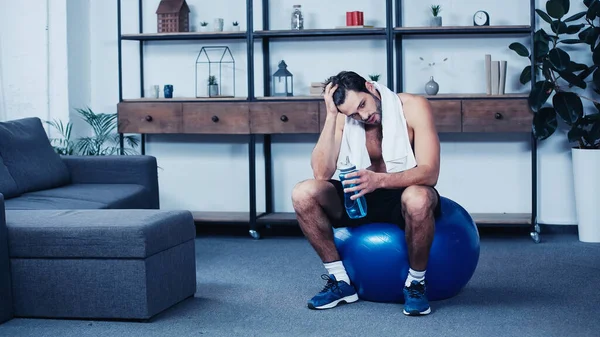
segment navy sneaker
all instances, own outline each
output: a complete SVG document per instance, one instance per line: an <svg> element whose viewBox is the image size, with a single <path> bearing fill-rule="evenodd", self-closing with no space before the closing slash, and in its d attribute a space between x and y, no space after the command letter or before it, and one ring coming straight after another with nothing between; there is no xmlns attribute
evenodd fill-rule
<svg viewBox="0 0 600 337"><path fill-rule="evenodd" d="M327 275L325 274L321 277L328 282L323 289L316 295L308 301L308 308L313 309L330 309L342 302L350 303L358 301L358 296L354 288L344 281L337 281L334 275Z"/></svg>
<svg viewBox="0 0 600 337"><path fill-rule="evenodd" d="M426 294L426 284L425 280L420 282L415 280L414 279L409 287L405 286L403 290L405 302L403 313L406 315L413 316L426 315L430 313L431 311Z"/></svg>

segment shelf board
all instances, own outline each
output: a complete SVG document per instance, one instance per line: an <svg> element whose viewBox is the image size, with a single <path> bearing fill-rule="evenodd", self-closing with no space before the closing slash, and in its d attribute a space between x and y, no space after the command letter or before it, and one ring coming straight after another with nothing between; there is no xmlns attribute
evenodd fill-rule
<svg viewBox="0 0 600 337"><path fill-rule="evenodd" d="M254 32L254 36L258 38L268 37L269 38L309 37L313 37L358 36L385 36L386 31L385 28L380 28L344 28L322 29L287 30L260 30Z"/></svg>
<svg viewBox="0 0 600 337"><path fill-rule="evenodd" d="M531 213L472 213L471 215L473 219L478 225L493 224L521 225L531 225Z"/></svg>
<svg viewBox="0 0 600 337"><path fill-rule="evenodd" d="M263 101L319 101L323 100L323 96L319 96L316 95L312 96L295 96L289 97L283 96L261 97L256 97L256 100Z"/></svg>
<svg viewBox="0 0 600 337"><path fill-rule="evenodd" d="M296 215L294 212L273 212L275 213L263 214L257 219L257 223L263 224L264 223L283 225L297 225L298 223Z"/></svg>
<svg viewBox="0 0 600 337"><path fill-rule="evenodd" d="M476 34L529 34L531 31L531 26L527 25L513 25L511 26L453 26L431 27L426 26L424 27L398 27L394 28L394 33L402 35L438 35L457 34L461 35Z"/></svg>
<svg viewBox="0 0 600 337"><path fill-rule="evenodd" d="M184 102L217 102L215 101L224 102L236 101L235 102L247 101L247 97L198 97L200 98L192 97L175 97L173 98L143 98L127 99L123 99L123 102Z"/></svg>
<svg viewBox="0 0 600 337"><path fill-rule="evenodd" d="M527 99L529 94L525 93L521 93L498 95L490 95L483 93L466 94L454 93L443 93L445 94L429 95L421 95L424 97L431 100L435 100L440 99L438 100L457 99L513 99L522 98Z"/></svg>
<svg viewBox="0 0 600 337"><path fill-rule="evenodd" d="M124 40L148 41L165 40L188 40L211 39L238 39L242 40L246 38L246 32L241 31L231 32L228 31L224 32L192 32L170 33L155 33L133 34L122 34L121 37Z"/></svg>
<svg viewBox="0 0 600 337"><path fill-rule="evenodd" d="M249 212L211 212L191 211L192 215L195 222L200 223L223 223L232 224L245 223L249 223L250 217ZM264 213L258 213L257 216L260 216Z"/></svg>
<svg viewBox="0 0 600 337"><path fill-rule="evenodd" d="M471 213L471 216L477 225L531 225L531 213ZM192 212L195 221L205 223L249 223L249 212ZM295 212L275 212L270 214L262 213L258 213L257 223L262 224L287 225L297 225L297 220Z"/></svg>

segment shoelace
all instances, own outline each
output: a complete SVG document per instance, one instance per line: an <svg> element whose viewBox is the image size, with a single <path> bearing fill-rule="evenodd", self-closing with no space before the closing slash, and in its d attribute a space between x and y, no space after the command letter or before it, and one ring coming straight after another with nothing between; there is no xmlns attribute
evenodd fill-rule
<svg viewBox="0 0 600 337"><path fill-rule="evenodd" d="M419 298L423 296L424 292L424 285L420 283L415 284L414 282L410 287L407 288L407 290L409 294L410 297L415 298Z"/></svg>
<svg viewBox="0 0 600 337"><path fill-rule="evenodd" d="M330 276L326 274L322 274L321 277L323 279L327 281L326 285L324 287L321 291L321 293L323 293L329 291L331 288L333 292L334 291L340 292L338 282L335 282Z"/></svg>

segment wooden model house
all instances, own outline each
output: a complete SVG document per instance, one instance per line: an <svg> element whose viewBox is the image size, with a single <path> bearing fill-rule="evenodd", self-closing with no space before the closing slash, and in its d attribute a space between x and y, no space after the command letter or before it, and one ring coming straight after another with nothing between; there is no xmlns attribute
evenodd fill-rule
<svg viewBox="0 0 600 337"><path fill-rule="evenodd" d="M189 32L189 8L185 0L161 0L156 12L157 16L157 33L180 32Z"/></svg>

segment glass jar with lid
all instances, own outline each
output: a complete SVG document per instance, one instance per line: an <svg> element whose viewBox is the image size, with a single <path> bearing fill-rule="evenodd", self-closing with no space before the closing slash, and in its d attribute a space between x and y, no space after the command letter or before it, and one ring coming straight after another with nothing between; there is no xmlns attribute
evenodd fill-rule
<svg viewBox="0 0 600 337"><path fill-rule="evenodd" d="M301 9L301 5L294 5L291 17L291 29L294 30L300 30L304 29L304 24L303 15Z"/></svg>

